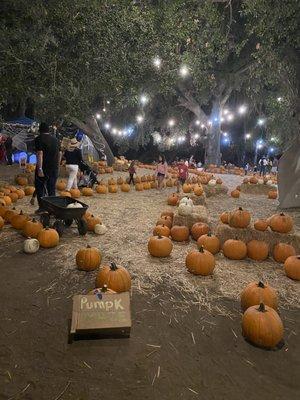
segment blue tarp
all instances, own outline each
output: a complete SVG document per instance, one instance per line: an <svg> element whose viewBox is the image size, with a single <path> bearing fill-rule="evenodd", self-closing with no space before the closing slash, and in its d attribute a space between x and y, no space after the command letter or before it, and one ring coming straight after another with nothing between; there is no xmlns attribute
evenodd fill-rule
<svg viewBox="0 0 300 400"><path fill-rule="evenodd" d="M15 124L26 125L31 126L33 122L36 122L32 119L27 117L21 117L17 118L13 120L6 122L8 123Z"/></svg>

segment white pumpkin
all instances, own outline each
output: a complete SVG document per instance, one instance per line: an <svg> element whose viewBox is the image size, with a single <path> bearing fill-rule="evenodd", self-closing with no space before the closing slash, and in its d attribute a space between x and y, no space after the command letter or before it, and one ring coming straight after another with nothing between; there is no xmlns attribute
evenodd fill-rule
<svg viewBox="0 0 300 400"><path fill-rule="evenodd" d="M36 253L39 249L40 245L38 240L36 239L29 238L25 240L23 244L23 251L28 254L32 254Z"/></svg>
<svg viewBox="0 0 300 400"><path fill-rule="evenodd" d="M67 208L83 208L82 204L78 203L79 202L73 202L75 203L71 203L67 205Z"/></svg>
<svg viewBox="0 0 300 400"><path fill-rule="evenodd" d="M193 200L188 197L184 197L180 200L179 204L186 204L192 206L193 206Z"/></svg>
<svg viewBox="0 0 300 400"><path fill-rule="evenodd" d="M211 179L208 183L208 185L214 187L212 186L216 186L216 180L215 179Z"/></svg>
<svg viewBox="0 0 300 400"><path fill-rule="evenodd" d="M264 182L264 180L262 179L258 179L258 184L262 185Z"/></svg>
<svg viewBox="0 0 300 400"><path fill-rule="evenodd" d="M94 232L99 235L102 235L106 233L107 231L107 227L103 224L96 224L94 227Z"/></svg>
<svg viewBox="0 0 300 400"><path fill-rule="evenodd" d="M273 181L272 180L268 180L266 183L267 186L273 186Z"/></svg>
<svg viewBox="0 0 300 400"><path fill-rule="evenodd" d="M193 211L193 206L190 204L183 203L179 205L178 210L178 214L184 216L191 215Z"/></svg>

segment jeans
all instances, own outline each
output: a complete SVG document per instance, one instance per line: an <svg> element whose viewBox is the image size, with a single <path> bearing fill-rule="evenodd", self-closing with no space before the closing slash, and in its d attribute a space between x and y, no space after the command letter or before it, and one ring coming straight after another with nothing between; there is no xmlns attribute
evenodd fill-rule
<svg viewBox="0 0 300 400"><path fill-rule="evenodd" d="M260 176L263 175L263 177L266 173L266 166L265 165L261 165L260 168Z"/></svg>
<svg viewBox="0 0 300 400"><path fill-rule="evenodd" d="M66 190L70 190L71 188L78 189L77 183L78 165L68 164L66 165L66 169L69 174Z"/></svg>
<svg viewBox="0 0 300 400"><path fill-rule="evenodd" d="M45 173L45 177L39 177L36 173L35 178L35 187L37 199L40 208L41 206L41 198L45 196L55 196L56 194L56 183L58 175L58 171L51 171L53 172L48 172L47 175Z"/></svg>
<svg viewBox="0 0 300 400"><path fill-rule="evenodd" d="M134 183L134 174L130 173L129 176L130 174L130 178L128 183L130 184L131 183L135 184Z"/></svg>

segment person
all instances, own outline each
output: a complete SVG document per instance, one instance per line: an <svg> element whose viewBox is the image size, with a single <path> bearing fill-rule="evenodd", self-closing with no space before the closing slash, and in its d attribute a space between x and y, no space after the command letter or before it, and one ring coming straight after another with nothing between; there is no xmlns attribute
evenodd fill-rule
<svg viewBox="0 0 300 400"><path fill-rule="evenodd" d="M7 165L12 165L12 152L13 154L12 138L9 136L7 136L5 141L4 144L4 145L6 152Z"/></svg>
<svg viewBox="0 0 300 400"><path fill-rule="evenodd" d="M180 191L180 187L182 187L186 181L186 180L188 177L188 167L185 163L183 159L178 163L178 172L177 189L177 193L181 192Z"/></svg>
<svg viewBox="0 0 300 400"><path fill-rule="evenodd" d="M161 190L163 186L164 179L167 173L167 163L164 155L160 155L159 158L156 170L156 173L158 181L158 189Z"/></svg>
<svg viewBox="0 0 300 400"><path fill-rule="evenodd" d="M250 169L250 167L249 163L246 163L246 164L244 168L245 175L247 175Z"/></svg>
<svg viewBox="0 0 300 400"><path fill-rule="evenodd" d="M68 173L68 179L66 187L66 191L68 191L72 188L74 189L78 189L77 179L77 175L79 170L79 165L81 164L82 160L82 153L80 149L79 148L79 143L76 138L72 138L70 141L68 148L66 149L64 153L64 157L66 165L66 170Z"/></svg>
<svg viewBox="0 0 300 400"><path fill-rule="evenodd" d="M260 169L259 167L260 175L261 176L265 176L266 172L266 167L268 163L268 162L265 156L264 156L259 160L259 164L258 162Z"/></svg>
<svg viewBox="0 0 300 400"><path fill-rule="evenodd" d="M275 175L276 175L278 171L278 159L276 158L275 157L272 164L271 173Z"/></svg>
<svg viewBox="0 0 300 400"><path fill-rule="evenodd" d="M134 183L134 175L136 172L135 164L135 160L133 160L130 165L128 170L129 174L129 182L128 182L130 185L132 181L133 185L134 185L135 181Z"/></svg>
<svg viewBox="0 0 300 400"><path fill-rule="evenodd" d="M267 170L267 173L270 174L271 172L272 167L273 163L271 159L268 159L267 162L267 168L266 166Z"/></svg>
<svg viewBox="0 0 300 400"><path fill-rule="evenodd" d="M49 127L45 122L41 122L39 129L39 135L35 139L35 147L37 155L37 162L35 172L35 189L39 207L36 213L40 213L43 212L41 201L41 198L46 195L51 196L55 196L55 190L61 158L61 154L59 142L57 138L49 133Z"/></svg>
<svg viewBox="0 0 300 400"><path fill-rule="evenodd" d="M0 164L5 163L6 157L5 143L5 139L3 135L0 135Z"/></svg>

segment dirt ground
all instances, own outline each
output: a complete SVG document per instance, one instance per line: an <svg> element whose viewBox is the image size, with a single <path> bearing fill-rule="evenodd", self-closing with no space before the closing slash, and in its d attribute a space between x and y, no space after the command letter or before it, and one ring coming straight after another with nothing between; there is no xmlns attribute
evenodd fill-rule
<svg viewBox="0 0 300 400"><path fill-rule="evenodd" d="M216 257L217 264L213 278L192 277L184 268L185 255L196 243L176 244L170 258L163 260L150 258L147 251L147 241L161 211L167 209L166 196L173 190L169 189L159 193L154 190L139 193L135 192L100 195L90 199L82 198L94 213L101 216L108 229L107 235L79 237L74 226L63 236L58 247L51 250L40 250L36 255L26 255L21 252L23 237L7 225L0 234L0 295L2 307L0 313L0 400L108 400L120 398L128 400L156 399L163 400L184 399L223 400L256 399L262 396L267 400L298 399L300 390L300 285L286 278L280 265L271 260L261 263L246 261L229 262L221 254ZM94 286L95 273L85 273L77 270L74 260L76 251L87 243L97 246L103 254L103 263L114 261L128 268L133 278L132 299L132 330L130 339L107 339L78 341L68 344L68 324L71 316L72 298L74 294L85 293ZM241 335L241 317L238 299L241 289L252 280L264 278L279 291L280 299L279 311L285 327L283 347L275 351L262 350L247 343ZM228 196L213 197L206 200L213 225L221 212L233 209L240 205L252 212L254 219L268 216L276 211L277 202L258 195L242 195L240 199L233 199ZM231 189L241 182L241 177L223 176L225 182ZM29 198L25 198L17 204L28 213L35 209L28 205ZM11 170L0 167L0 180L11 174ZM296 229L300 229L300 214L294 211Z"/></svg>

